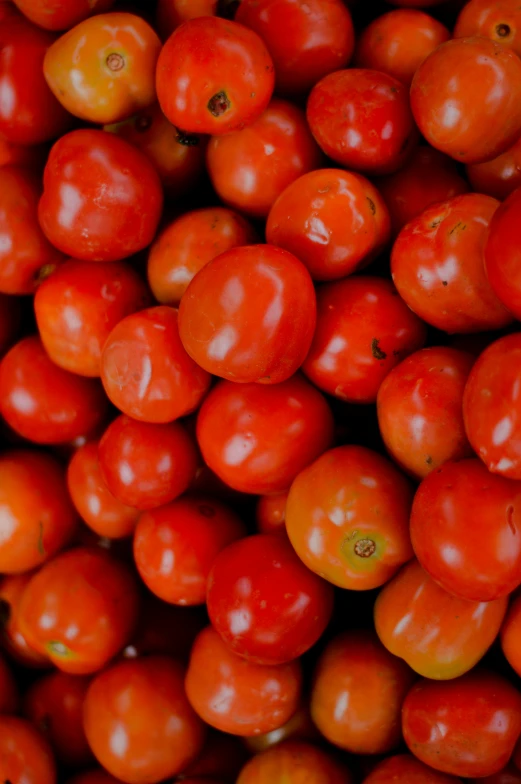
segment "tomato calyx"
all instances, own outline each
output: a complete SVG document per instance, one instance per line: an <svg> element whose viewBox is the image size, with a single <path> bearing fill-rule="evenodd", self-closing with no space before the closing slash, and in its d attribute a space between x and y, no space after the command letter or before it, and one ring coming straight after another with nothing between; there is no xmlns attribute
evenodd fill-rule
<svg viewBox="0 0 521 784"><path fill-rule="evenodd" d="M354 546L354 551L356 555L362 558L368 558L374 554L376 550L376 543L372 539L367 538L363 539L359 539Z"/></svg>
<svg viewBox="0 0 521 784"><path fill-rule="evenodd" d="M215 117L221 117L229 110L231 103L225 91L223 90L212 96L208 102L207 107L211 114Z"/></svg>
<svg viewBox="0 0 521 784"><path fill-rule="evenodd" d="M505 23L500 23L496 26L495 30L497 35L501 38L505 38L509 36L511 32L511 29L509 25Z"/></svg>
<svg viewBox="0 0 521 784"><path fill-rule="evenodd" d="M70 648L62 642L58 640L50 640L45 646L47 653L51 656L58 657L62 659L72 658L73 654Z"/></svg>
<svg viewBox="0 0 521 784"><path fill-rule="evenodd" d="M119 71L123 69L125 65L125 59L121 54L116 52L112 52L107 56L106 60L106 64L110 71L115 72Z"/></svg>

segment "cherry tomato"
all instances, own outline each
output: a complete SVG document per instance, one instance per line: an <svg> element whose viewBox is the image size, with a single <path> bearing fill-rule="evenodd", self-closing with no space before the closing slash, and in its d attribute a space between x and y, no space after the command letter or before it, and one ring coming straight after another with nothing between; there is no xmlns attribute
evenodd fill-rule
<svg viewBox="0 0 521 784"><path fill-rule="evenodd" d="M521 62L514 53L501 45L484 38L464 38L446 42L436 49L419 67L412 82L410 98L414 117L422 134L431 145L463 163L477 163L492 159L508 149L521 134Z"/></svg>
<svg viewBox="0 0 521 784"><path fill-rule="evenodd" d="M195 761L186 767L183 772L183 777L195 777L198 783L201 776L201 784L208 784L208 777L215 777L224 782L236 782L237 777L244 764L249 757L242 739L209 728L204 746L200 754Z"/></svg>
<svg viewBox="0 0 521 784"><path fill-rule="evenodd" d="M209 388L211 380L209 374L195 363L186 352L179 337L177 310L166 306L160 306L147 309L126 317L116 325L105 342L101 360L101 378L108 397L122 412L135 419L153 423L163 423L170 422L197 409Z"/></svg>
<svg viewBox="0 0 521 784"><path fill-rule="evenodd" d="M20 326L21 316L21 311L20 302L18 298L0 293L0 358L5 354L15 341Z"/></svg>
<svg viewBox="0 0 521 784"><path fill-rule="evenodd" d="M159 0L156 12L156 26L164 41L169 37L176 28L186 20L204 16L212 16L216 15L218 6L218 0Z"/></svg>
<svg viewBox="0 0 521 784"><path fill-rule="evenodd" d="M290 781L295 784L351 784L352 780L351 776L346 767L326 752L310 744L291 740L257 755L247 763L241 772L237 780L237 784L263 784L267 782L274 784L283 784Z"/></svg>
<svg viewBox="0 0 521 784"><path fill-rule="evenodd" d="M64 30L69 29L94 13L101 13L108 10L114 4L114 0L13 0L21 12L29 19L37 25L49 30Z"/></svg>
<svg viewBox="0 0 521 784"><path fill-rule="evenodd" d="M220 134L238 130L256 120L268 105L274 86L274 66L267 48L262 40L255 32L233 21L207 16L186 21L175 30L162 49L158 61L156 83L158 100L165 115L174 125L189 133Z"/></svg>
<svg viewBox="0 0 521 784"><path fill-rule="evenodd" d="M399 781L409 784L460 784L459 779L439 772L424 764L411 755L402 754L390 757L378 763L371 773L364 780L363 784L394 784Z"/></svg>
<svg viewBox="0 0 521 784"><path fill-rule="evenodd" d="M500 200L506 199L512 192L521 186L521 138L508 149L496 158L483 163L471 164L466 167L467 176L474 190L491 196Z"/></svg>
<svg viewBox="0 0 521 784"><path fill-rule="evenodd" d="M255 231L248 221L239 214L224 207L211 207L198 209L186 212L175 219L164 228L152 246L148 258L147 272L149 284L157 301L163 304L177 306L191 281L198 271L215 257L232 248L253 243L256 239Z"/></svg>
<svg viewBox="0 0 521 784"><path fill-rule="evenodd" d="M309 741L313 743L320 742L321 736L311 718L309 707L306 703L303 703L292 716L286 724L279 728L265 734L244 738L243 742L247 749L253 753L259 753L275 746L284 741Z"/></svg>
<svg viewBox="0 0 521 784"><path fill-rule="evenodd" d="M317 326L311 347L303 366L303 371L313 383L325 392L345 401L356 403L371 403L376 401L378 390L385 377L404 358L422 347L426 338L425 326L410 310L400 297L390 281L374 277L358 276L322 286L317 294Z"/></svg>
<svg viewBox="0 0 521 784"><path fill-rule="evenodd" d="M264 534L281 532L285 533L285 512L288 493L283 492L277 494L263 495L259 497L256 507L256 523L258 532Z"/></svg>
<svg viewBox="0 0 521 784"><path fill-rule="evenodd" d="M301 176L285 189L274 204L269 214L266 229L267 241L293 253L305 264L313 278L317 280L329 280L343 277L366 265L383 250L390 237L390 224L388 211L378 190L363 176L337 169L321 169Z"/></svg>
<svg viewBox="0 0 521 784"><path fill-rule="evenodd" d="M513 50L516 54L521 55L521 9L517 0L470 0L464 6L458 17L454 30L454 38L474 36L481 36L486 37Z"/></svg>
<svg viewBox="0 0 521 784"><path fill-rule="evenodd" d="M18 694L16 685L12 673L3 656L0 653L0 714L11 714L16 712L18 707Z"/></svg>
<svg viewBox="0 0 521 784"><path fill-rule="evenodd" d="M412 560L382 589L376 601L374 613L375 629L381 641L390 652L406 661L410 667L422 676L437 680L445 680L457 677L470 670L483 656L496 638L507 609L507 597L488 602L473 602L450 595L428 575L416 560Z"/></svg>
<svg viewBox="0 0 521 784"><path fill-rule="evenodd" d="M228 733L246 737L265 733L284 725L296 710L299 704L302 676L299 661L293 661L285 664L268 666L250 662L232 653L215 630L210 625L198 635L193 646L185 683L188 699L199 716L209 725Z"/></svg>
<svg viewBox="0 0 521 784"><path fill-rule="evenodd" d="M377 587L387 582L400 566L411 558L413 553L409 537L408 526L412 492L410 485L391 463L375 452L360 446L343 446L328 451L298 475L290 489L286 509L286 527L289 538L298 555L308 568L339 587L355 590L364 590Z"/></svg>
<svg viewBox="0 0 521 784"><path fill-rule="evenodd" d="M200 409L197 421L197 438L204 459L211 469L229 486L242 492L261 494L286 491L297 474L326 450L333 441L333 420L331 411L324 397L301 377L297 375L285 382L269 386L252 384L240 385L227 381L219 382L210 393Z"/></svg>
<svg viewBox="0 0 521 784"><path fill-rule="evenodd" d="M116 779L103 769L100 768L79 774L67 780L66 784L122 784L121 780Z"/></svg>
<svg viewBox="0 0 521 784"><path fill-rule="evenodd" d="M146 586L162 600L181 605L205 604L208 576L214 561L221 550L246 534L244 525L234 512L223 504L203 496L185 496L168 505L141 515L134 538L134 553L137 569Z"/></svg>
<svg viewBox="0 0 521 784"><path fill-rule="evenodd" d="M39 653L31 647L21 632L19 626L19 609L22 595L32 576L32 572L26 572L22 574L5 576L0 579L0 638L2 646L11 658L29 668L45 668L51 666L48 657Z"/></svg>
<svg viewBox="0 0 521 784"><path fill-rule="evenodd" d="M38 731L27 720L12 716L0 716L0 780L13 784L57 784L56 768L52 753L48 744Z"/></svg>
<svg viewBox="0 0 521 784"><path fill-rule="evenodd" d="M483 777L497 772L503 768L510 758L521 729L521 694L505 679L493 673L478 669L451 681L439 682L423 679L412 688L405 700L402 713L402 721L404 738L410 750L423 762L438 770L455 775Z"/></svg>
<svg viewBox="0 0 521 784"><path fill-rule="evenodd" d="M491 286L504 305L513 313L516 318L521 318L521 275L519 271L519 265L521 254L516 227L521 215L521 188L513 192L504 203L499 207L492 220L485 250L485 267Z"/></svg>
<svg viewBox="0 0 521 784"><path fill-rule="evenodd" d="M503 652L509 663L519 676L521 673L521 595L516 595L509 608L501 630L501 645Z"/></svg>
<svg viewBox="0 0 521 784"><path fill-rule="evenodd" d="M126 567L100 548L78 547L54 558L32 577L21 597L18 619L22 633L33 647L42 654L46 654L59 669L72 674L90 674L105 666L128 642L135 626L139 607L139 599L134 577Z"/></svg>
<svg viewBox="0 0 521 784"><path fill-rule="evenodd" d="M52 244L70 256L87 261L118 261L148 246L154 237L162 211L163 197L159 176L146 156L132 145L112 134L90 129L80 129L65 135L52 147L44 173L44 192L39 205L39 219L44 232Z"/></svg>
<svg viewBox="0 0 521 784"><path fill-rule="evenodd" d="M204 727L188 703L183 686L184 671L182 665L168 657L152 656L146 658L116 663L96 676L89 687L84 706L84 726L89 743L96 757L108 772L123 779L128 784L148 784L178 774L200 752L204 739Z"/></svg>

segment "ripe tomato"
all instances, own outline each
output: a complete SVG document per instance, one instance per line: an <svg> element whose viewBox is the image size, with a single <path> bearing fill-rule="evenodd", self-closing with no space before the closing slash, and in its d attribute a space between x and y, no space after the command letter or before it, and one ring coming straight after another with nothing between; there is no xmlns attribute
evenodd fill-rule
<svg viewBox="0 0 521 784"><path fill-rule="evenodd" d="M189 357L182 344L179 335L177 310L166 306L157 306L128 316L117 324L108 337L102 352L101 365L101 378L108 397L122 412L135 419L153 423L163 423L170 422L197 409L210 386L210 376Z"/></svg>
<svg viewBox="0 0 521 784"><path fill-rule="evenodd" d="M384 584L413 554L408 529L412 491L408 482L388 460L365 447L343 446L328 451L298 475L291 487L286 508L286 527L289 538L298 555L308 568L339 587L354 590L366 590Z"/></svg>
<svg viewBox="0 0 521 784"><path fill-rule="evenodd" d="M197 421L197 439L204 459L211 469L229 486L241 492L260 494L277 493L287 490L297 474L326 450L333 442L333 417L325 398L298 374L285 382L273 385L247 384L239 385L229 381L222 381L215 386L201 407Z"/></svg>
<svg viewBox="0 0 521 784"><path fill-rule="evenodd" d="M146 156L132 145L112 134L90 129L79 129L63 136L52 148L44 172L44 192L39 205L39 219L44 232L52 244L70 256L87 261L117 261L129 256L149 245L155 234L162 211L163 197L159 176Z"/></svg>
<svg viewBox="0 0 521 784"><path fill-rule="evenodd" d="M501 630L501 645L503 652L509 663L519 676L521 673L521 595L516 595L509 608Z"/></svg>
<svg viewBox="0 0 521 784"><path fill-rule="evenodd" d="M147 658L118 662L96 676L89 687L84 706L84 726L89 743L97 759L110 773L123 779L128 784L148 784L178 774L200 752L204 739L204 727L188 703L183 686L184 671L182 665L168 657L152 656Z"/></svg>
<svg viewBox="0 0 521 784"><path fill-rule="evenodd" d="M513 192L499 208L492 220L485 250L485 267L491 286L504 305L513 313L516 318L521 318L521 275L519 271L519 265L521 257L517 228L521 213L521 187Z"/></svg>
<svg viewBox="0 0 521 784"><path fill-rule="evenodd" d="M385 377L404 358L422 347L426 338L425 325L411 311L399 296L391 282L377 277L357 276L322 286L318 292L317 301L317 325L311 348L303 365L303 371L313 383L325 392L345 401L356 403L371 403L376 401L378 390Z"/></svg>
<svg viewBox="0 0 521 784"><path fill-rule="evenodd" d="M81 773L67 780L66 784L122 784L121 780L116 779L103 769L100 768L83 773Z"/></svg>
<svg viewBox="0 0 521 784"><path fill-rule="evenodd" d="M474 36L486 37L513 50L516 54L521 55L521 9L517 0L470 0L464 6L458 17L454 30L454 38Z"/></svg>
<svg viewBox="0 0 521 784"><path fill-rule="evenodd" d="M203 16L212 16L216 15L218 6L218 0L158 0L156 15L156 26L163 40L167 39L178 26L187 20Z"/></svg>
<svg viewBox="0 0 521 784"><path fill-rule="evenodd" d="M28 668L45 668L51 666L48 656L39 653L31 647L21 632L19 626L19 609L22 595L32 576L32 572L24 572L24 574L3 576L0 580L0 637L1 645L11 658Z"/></svg>
<svg viewBox="0 0 521 784"><path fill-rule="evenodd" d="M156 83L158 100L165 115L176 126L189 133L219 134L237 130L253 122L266 108L273 92L274 82L274 69L271 57L263 41L255 32L233 21L207 16L186 21L175 30L162 49L158 61Z"/></svg>
<svg viewBox="0 0 521 784"><path fill-rule="evenodd" d="M33 576L22 594L18 619L21 631L31 646L42 654L46 654L59 669L72 674L90 674L105 666L128 642L135 626L139 608L139 599L135 579L126 566L99 548L78 547L53 558Z"/></svg>
<svg viewBox="0 0 521 784"><path fill-rule="evenodd" d="M200 717L209 725L225 732L246 737L265 733L284 725L297 709L300 697L302 676L299 661L293 661L285 664L268 666L250 662L232 653L215 630L209 625L198 636L193 646L185 683L186 693L191 704Z"/></svg>
<svg viewBox="0 0 521 784"><path fill-rule="evenodd" d="M289 378L299 369L309 350L315 327L316 298L311 278L305 267L293 254L270 245L253 245L233 248L215 258L203 267L189 285L181 301L179 312L179 333L186 352L203 368L215 375L237 382L258 382L266 384L277 384Z"/></svg>
<svg viewBox="0 0 521 784"><path fill-rule="evenodd" d="M409 784L460 784L460 780L448 775L439 772L424 764L411 755L402 754L395 756L389 757L376 765L367 778L364 779L364 784L394 784L399 781Z"/></svg>
<svg viewBox="0 0 521 784"><path fill-rule="evenodd" d="M162 230L152 246L148 257L147 272L149 284L157 301L163 304L177 306L194 276L211 260L225 251L235 247L249 244L256 241L256 234L250 223L238 213L224 207L211 207L189 211L177 217Z"/></svg>
<svg viewBox="0 0 521 784"><path fill-rule="evenodd" d="M521 134L521 62L514 53L501 45L484 38L464 38L446 42L436 49L419 67L412 82L410 98L413 114L421 132L431 145L463 163L477 163L492 159L510 147Z"/></svg>
<svg viewBox="0 0 521 784"><path fill-rule="evenodd" d="M37 729L27 720L12 716L0 716L0 780L14 784L56 784L57 778L55 762L50 747Z"/></svg>
<svg viewBox="0 0 521 784"><path fill-rule="evenodd" d="M18 706L18 694L17 687L15 683L13 675L2 654L0 654L0 714L12 714L17 712Z"/></svg>
<svg viewBox="0 0 521 784"><path fill-rule="evenodd" d="M13 0L18 8L26 17L39 26L49 30L64 30L69 29L94 13L101 13L110 9L115 0Z"/></svg>
<svg viewBox="0 0 521 784"><path fill-rule="evenodd" d="M389 214L380 193L364 176L331 168L317 170L301 176L285 189L274 204L269 214L266 229L267 241L293 253L305 264L313 278L317 280L329 280L343 277L365 266L382 251L389 239L390 231Z"/></svg>
<svg viewBox="0 0 521 784"><path fill-rule="evenodd" d="M455 775L469 777L483 777L497 772L505 766L511 755L521 730L521 694L507 680L493 673L477 669L451 681L439 682L423 679L412 688L405 700L402 713L403 734L409 749L423 762L438 770Z"/></svg>
<svg viewBox="0 0 521 784"><path fill-rule="evenodd" d="M469 780L469 784L521 784L521 772L512 764L508 764L507 766L497 773L487 777L474 778Z"/></svg>
<svg viewBox="0 0 521 784"><path fill-rule="evenodd" d="M470 670L483 656L496 638L506 612L508 603L506 597L491 602L472 602L449 594L428 575L416 560L412 560L382 589L376 601L374 612L374 619L376 631L381 641L390 652L406 661L413 670L425 677L437 680L445 680L457 677Z"/></svg>
<svg viewBox="0 0 521 784"><path fill-rule="evenodd" d="M231 509L219 502L203 496L184 496L170 504L141 515L136 530L134 540L134 555L137 568L142 580L153 593L164 601L182 605L205 604L208 575L214 561L221 550L247 534L242 522Z"/></svg>
<svg viewBox="0 0 521 784"><path fill-rule="evenodd" d="M285 533L285 512L288 493L283 492L277 494L261 495L258 500L256 506L256 524L258 532L263 534L274 533Z"/></svg>
<svg viewBox="0 0 521 784"><path fill-rule="evenodd" d="M496 158L483 163L471 164L466 167L467 176L474 190L481 193L485 193L499 200L504 200L515 190L521 186L521 138L508 149Z"/></svg>
<svg viewBox="0 0 521 784"><path fill-rule="evenodd" d="M266 734L249 737L243 739L244 744L249 751L256 754L273 747L284 741L309 741L313 743L319 743L321 738L320 734L311 718L309 707L306 703L303 703L285 725Z"/></svg>
<svg viewBox="0 0 521 784"><path fill-rule="evenodd" d="M264 784L269 781L273 784L283 784L288 781L294 784L351 784L352 780L350 773L346 767L331 755L316 746L300 741L289 740L254 757L244 766L237 780L237 784Z"/></svg>

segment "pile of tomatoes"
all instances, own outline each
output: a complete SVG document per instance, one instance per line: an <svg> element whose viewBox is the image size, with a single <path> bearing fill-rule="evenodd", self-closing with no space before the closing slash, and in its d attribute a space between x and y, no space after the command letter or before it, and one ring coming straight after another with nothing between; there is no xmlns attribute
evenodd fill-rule
<svg viewBox="0 0 521 784"><path fill-rule="evenodd" d="M521 784L521 275L521 0L142 0L0 0L0 784L196 784Z"/></svg>

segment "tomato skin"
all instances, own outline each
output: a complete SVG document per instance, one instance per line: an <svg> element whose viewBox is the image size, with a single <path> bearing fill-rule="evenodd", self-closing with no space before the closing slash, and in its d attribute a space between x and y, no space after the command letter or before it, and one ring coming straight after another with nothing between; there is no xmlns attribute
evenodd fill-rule
<svg viewBox="0 0 521 784"><path fill-rule="evenodd" d="M35 24L45 29L57 31L69 29L94 13L99 13L109 10L115 0L13 0L20 11Z"/></svg>
<svg viewBox="0 0 521 784"><path fill-rule="evenodd" d="M0 639L2 647L10 657L27 668L44 668L52 666L48 657L39 653L31 647L21 632L19 626L19 609L22 595L32 576L32 572L24 572L23 574L7 575L0 579Z"/></svg>
<svg viewBox="0 0 521 784"><path fill-rule="evenodd" d="M413 555L409 537L408 526L412 491L408 482L389 461L365 447L343 446L328 451L297 476L290 489L286 509L286 527L289 538L298 555L308 568L339 587L354 590L367 590L383 584Z"/></svg>
<svg viewBox="0 0 521 784"><path fill-rule="evenodd" d="M211 391L201 407L197 421L197 438L205 463L229 486L241 492L258 494L279 493L288 489L295 476L328 448L333 440L333 417L325 398L303 378L298 375L282 383L271 385L249 384L239 385L229 381L221 381Z"/></svg>
<svg viewBox="0 0 521 784"><path fill-rule="evenodd" d="M166 40L176 28L186 20L203 16L214 16L217 12L218 0L159 0L156 12L156 28L159 32L163 40Z"/></svg>
<svg viewBox="0 0 521 784"><path fill-rule="evenodd" d="M27 720L12 716L0 716L0 779L16 784L56 784L57 780L56 768L52 753L48 744L38 731Z"/></svg>
<svg viewBox="0 0 521 784"><path fill-rule="evenodd" d="M322 286L317 294L317 325L312 344L302 369L306 376L323 391L345 401L355 403L371 403L376 401L378 390L385 377L402 359L422 347L426 338L425 326L400 298L391 282L383 279L367 276L356 276Z"/></svg>
<svg viewBox="0 0 521 784"><path fill-rule="evenodd" d="M390 236L389 213L378 190L362 175L330 168L316 170L301 176L285 189L271 208L266 227L266 240L293 253L304 263L315 280L329 280L343 277L367 265L386 245Z"/></svg>
<svg viewBox="0 0 521 784"><path fill-rule="evenodd" d="M474 36L486 37L512 50L521 57L521 16L519 4L514 0L470 0L464 6L458 17L454 30L454 38Z"/></svg>
<svg viewBox="0 0 521 784"><path fill-rule="evenodd" d="M297 709L300 698L302 675L299 660L280 665L266 666L247 661L231 652L219 635L212 627L208 626L200 632L193 646L185 683L186 692L191 705L200 717L210 726L231 734L246 737L263 734L284 725Z"/></svg>
<svg viewBox="0 0 521 784"><path fill-rule="evenodd" d="M128 316L117 324L108 337L103 348L101 362L101 379L106 393L113 404L130 417L141 421L153 423L166 423L192 412L198 408L210 385L210 375L190 358L183 347L179 334L177 310L166 306L157 306Z"/></svg>
<svg viewBox="0 0 521 784"><path fill-rule="evenodd" d="M506 199L510 194L521 186L521 138L498 157L483 163L471 164L466 167L466 172L473 189L478 192L487 194L497 199L502 200Z"/></svg>
<svg viewBox="0 0 521 784"><path fill-rule="evenodd" d="M290 740L256 755L244 766L237 780L237 784L263 784L268 781L274 784L282 784L286 781L290 781L294 784L351 784L352 780L350 773L341 763L321 749L301 741Z"/></svg>
<svg viewBox="0 0 521 784"><path fill-rule="evenodd" d="M411 689L404 702L402 713L403 734L409 749L423 762L438 770L458 776L471 777L483 777L497 772L503 768L510 758L521 729L521 694L507 681L497 674L477 669L452 681L438 682L422 679ZM501 721L494 720L501 715Z"/></svg>
<svg viewBox="0 0 521 784"><path fill-rule="evenodd" d="M485 249L485 268L491 286L504 305L519 319L521 315L521 276L519 270L521 255L516 225L521 215L521 187L513 192L499 208L492 219Z"/></svg>
<svg viewBox="0 0 521 784"><path fill-rule="evenodd" d="M262 534L277 533L281 533L285 534L285 512L288 493L284 492L276 494L261 495L257 501L256 510L256 521L257 531Z"/></svg>
<svg viewBox="0 0 521 784"><path fill-rule="evenodd" d="M504 654L509 663L519 676L521 672L521 597L517 594L511 603L509 608L501 630L501 647Z"/></svg>
<svg viewBox="0 0 521 784"><path fill-rule="evenodd" d="M184 669L178 662L167 657L151 656L143 659L118 662L96 676L89 687L84 706L84 726L89 743L99 762L113 775L123 779L128 784L147 784L178 774L200 752L204 741L205 729L186 699L183 685Z"/></svg>
<svg viewBox="0 0 521 784"><path fill-rule="evenodd" d="M460 784L460 780L432 769L411 755L401 754L386 759L378 763L368 776L364 780L363 784L395 784L398 780L407 784Z"/></svg>
<svg viewBox="0 0 521 784"><path fill-rule="evenodd" d="M205 603L208 575L219 552L236 540L246 535L246 530L241 520L225 505L204 496L183 496L170 504L141 515L136 530L134 540L134 557L139 574L149 589L163 601L181 605L196 605Z"/></svg>
<svg viewBox="0 0 521 784"><path fill-rule="evenodd" d="M163 206L163 194L159 177L153 166L143 153L116 135L93 129L80 129L66 134L52 147L44 172L44 192L39 204L38 214L42 229L52 244L70 256L85 261L118 261L135 253L150 244L156 232Z"/></svg>
<svg viewBox="0 0 521 784"><path fill-rule="evenodd" d="M463 163L477 163L492 159L506 150L516 141L521 131L521 63L513 52L486 38L462 38L448 41L436 49L419 67L412 82L410 97L413 114L420 131L431 145Z"/></svg>
<svg viewBox="0 0 521 784"><path fill-rule="evenodd" d="M2 654L0 654L0 714L12 714L17 712L18 706L18 691L13 676L9 667Z"/></svg>
<svg viewBox="0 0 521 784"><path fill-rule="evenodd" d="M235 22L214 17L202 17L186 21L178 27L166 42L159 56L156 78L157 97L164 113L171 123L189 133L220 134L238 130L253 122L267 107L274 88L274 71L273 62L263 41L255 32Z"/></svg>

